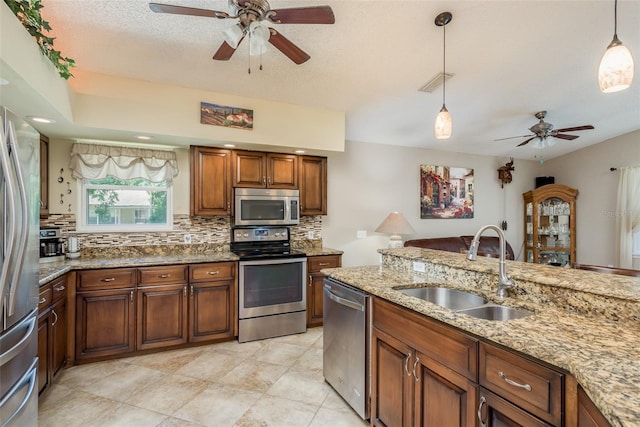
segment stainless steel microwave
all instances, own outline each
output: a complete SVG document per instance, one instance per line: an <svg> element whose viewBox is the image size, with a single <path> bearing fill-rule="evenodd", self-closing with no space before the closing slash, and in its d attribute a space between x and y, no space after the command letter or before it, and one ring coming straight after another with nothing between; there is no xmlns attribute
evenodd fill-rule
<svg viewBox="0 0 640 427"><path fill-rule="evenodd" d="M235 188L235 226L272 225L297 225L299 222L299 190L271 189Z"/></svg>

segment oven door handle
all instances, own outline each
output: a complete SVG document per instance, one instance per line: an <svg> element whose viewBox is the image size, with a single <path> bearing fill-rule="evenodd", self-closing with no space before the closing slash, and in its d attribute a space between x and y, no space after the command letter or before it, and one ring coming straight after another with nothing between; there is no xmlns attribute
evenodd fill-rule
<svg viewBox="0 0 640 427"><path fill-rule="evenodd" d="M325 285L324 289L330 299L335 302L344 306L360 311L364 311L365 309L364 305L360 304L338 296L332 293L329 286Z"/></svg>

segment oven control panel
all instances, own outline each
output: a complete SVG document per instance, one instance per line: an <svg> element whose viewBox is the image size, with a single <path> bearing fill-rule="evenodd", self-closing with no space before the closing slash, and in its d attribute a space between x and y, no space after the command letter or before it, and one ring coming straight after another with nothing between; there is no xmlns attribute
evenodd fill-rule
<svg viewBox="0 0 640 427"><path fill-rule="evenodd" d="M233 228L232 235L233 242L249 242L272 241L289 241L289 229L286 227L254 227L252 228Z"/></svg>

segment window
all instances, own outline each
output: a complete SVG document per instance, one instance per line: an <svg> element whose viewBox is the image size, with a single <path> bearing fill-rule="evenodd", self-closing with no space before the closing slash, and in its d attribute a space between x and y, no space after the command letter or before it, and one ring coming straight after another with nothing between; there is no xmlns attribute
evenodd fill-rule
<svg viewBox="0 0 640 427"><path fill-rule="evenodd" d="M632 237L633 241L632 245L632 252L633 256L635 256L640 257L640 230L639 230L632 233Z"/></svg>
<svg viewBox="0 0 640 427"><path fill-rule="evenodd" d="M80 192L81 197L78 230L83 232L118 231L166 231L172 229L172 200L171 187L163 183L152 183L143 179L121 180L111 177L97 180L80 180Z"/></svg>

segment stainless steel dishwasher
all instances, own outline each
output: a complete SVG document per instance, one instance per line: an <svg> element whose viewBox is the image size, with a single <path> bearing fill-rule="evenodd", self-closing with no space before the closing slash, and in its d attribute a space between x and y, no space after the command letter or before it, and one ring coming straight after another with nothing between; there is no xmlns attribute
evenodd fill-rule
<svg viewBox="0 0 640 427"><path fill-rule="evenodd" d="M369 346L368 313L368 296L364 293L335 280L326 277L323 288L323 373L325 379L360 416L365 420L369 418L369 370L367 364L367 351Z"/></svg>

